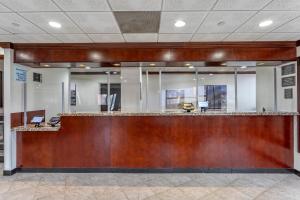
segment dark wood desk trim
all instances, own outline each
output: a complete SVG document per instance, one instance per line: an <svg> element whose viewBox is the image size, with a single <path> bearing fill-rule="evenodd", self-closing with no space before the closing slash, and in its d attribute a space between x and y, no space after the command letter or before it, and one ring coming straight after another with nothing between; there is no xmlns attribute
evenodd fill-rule
<svg viewBox="0 0 300 200"><path fill-rule="evenodd" d="M0 47L3 48L8 48L13 49L14 48L12 43L6 42L0 42Z"/></svg>
<svg viewBox="0 0 300 200"><path fill-rule="evenodd" d="M204 61L208 62L223 61L289 61L296 60L296 42L210 42L206 43L124 43L84 44L14 44L15 52L15 63L30 63L53 62L136 62L183 61ZM220 59L212 58L215 52L224 52L224 57ZM94 53L98 55L98 58L93 57Z"/></svg>

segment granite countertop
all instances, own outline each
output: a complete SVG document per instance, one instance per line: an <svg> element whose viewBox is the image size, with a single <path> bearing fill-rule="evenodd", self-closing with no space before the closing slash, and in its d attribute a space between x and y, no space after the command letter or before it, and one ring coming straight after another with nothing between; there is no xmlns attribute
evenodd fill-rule
<svg viewBox="0 0 300 200"><path fill-rule="evenodd" d="M298 113L296 112L202 112L204 113L198 112L189 112L191 113L183 112L167 112L137 113L112 112L108 113L109 112L81 112L77 112L75 113L61 113L60 116L275 116L298 115Z"/></svg>
<svg viewBox="0 0 300 200"><path fill-rule="evenodd" d="M27 127L21 126L19 126L12 129L18 132L30 131L32 132L47 131L52 132L57 131L61 128L60 127L59 125L55 127L50 126L44 123L39 127L35 127L34 125L30 124L27 125Z"/></svg>

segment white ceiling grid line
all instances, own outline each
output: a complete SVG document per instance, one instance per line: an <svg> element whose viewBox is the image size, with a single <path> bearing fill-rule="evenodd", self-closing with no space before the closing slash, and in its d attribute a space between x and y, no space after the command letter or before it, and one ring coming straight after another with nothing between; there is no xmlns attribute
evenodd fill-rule
<svg viewBox="0 0 300 200"><path fill-rule="evenodd" d="M82 34L83 32L86 36L87 37L91 40L89 41L93 41L86 32L82 29L81 28L67 13L54 1L56 0L52 0L53 3L63 12L64 12L64 13L68 19L74 23L77 27L78 29L82 31ZM59 39L57 35L56 37L58 39ZM70 0L65 0L68 1ZM76 41L79 42L81 41Z"/></svg>
<svg viewBox="0 0 300 200"><path fill-rule="evenodd" d="M197 29L193 34L190 40L190 42L194 40L196 38L194 38L196 34L197 32L198 34L199 29L206 19L211 10L214 9L214 8L218 2L220 0L216 0L211 8L209 12L207 12L201 23L199 25Z"/></svg>
<svg viewBox="0 0 300 200"><path fill-rule="evenodd" d="M254 17L262 10L270 4L273 0L268 0L270 1L258 10L257 9L256 13L251 16L251 17L238 27L230 34L226 37L225 37L223 41L224 41L228 38L233 36L230 36L235 33L236 33L237 30L245 24L249 22L249 21L253 19L253 17Z"/></svg>

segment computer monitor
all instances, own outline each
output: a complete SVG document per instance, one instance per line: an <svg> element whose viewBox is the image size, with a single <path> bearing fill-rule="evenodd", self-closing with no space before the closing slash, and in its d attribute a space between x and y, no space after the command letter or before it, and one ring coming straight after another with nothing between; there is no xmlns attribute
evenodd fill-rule
<svg viewBox="0 0 300 200"><path fill-rule="evenodd" d="M44 117L42 116L34 116L31 121L32 124L35 124L36 127L41 125L39 124L42 123L44 119Z"/></svg>
<svg viewBox="0 0 300 200"><path fill-rule="evenodd" d="M198 107L203 108L208 108L208 101L202 101L198 102Z"/></svg>

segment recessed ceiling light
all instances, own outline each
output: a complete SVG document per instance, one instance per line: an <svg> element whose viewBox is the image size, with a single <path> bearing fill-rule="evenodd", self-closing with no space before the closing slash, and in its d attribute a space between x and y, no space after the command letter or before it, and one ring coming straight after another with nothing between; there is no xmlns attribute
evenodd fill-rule
<svg viewBox="0 0 300 200"><path fill-rule="evenodd" d="M186 63L185 66L190 66L191 64L190 63Z"/></svg>
<svg viewBox="0 0 300 200"><path fill-rule="evenodd" d="M78 65L81 67L85 67L85 65L83 64Z"/></svg>
<svg viewBox="0 0 300 200"><path fill-rule="evenodd" d="M56 28L61 28L62 25L60 23L53 21L51 21L48 23L51 27Z"/></svg>
<svg viewBox="0 0 300 200"><path fill-rule="evenodd" d="M157 64L154 63L150 63L150 66L155 66Z"/></svg>
<svg viewBox="0 0 300 200"><path fill-rule="evenodd" d="M111 73L107 71L108 72L104 72L107 74Z"/></svg>
<svg viewBox="0 0 300 200"><path fill-rule="evenodd" d="M49 67L51 65L46 64L42 65L45 67Z"/></svg>
<svg viewBox="0 0 300 200"><path fill-rule="evenodd" d="M266 27L271 25L272 23L273 25L273 21L271 20L267 20L263 21L259 23L259 27Z"/></svg>
<svg viewBox="0 0 300 200"><path fill-rule="evenodd" d="M228 65L225 63L220 64L223 66L224 66Z"/></svg>
<svg viewBox="0 0 300 200"><path fill-rule="evenodd" d="M186 24L187 23L181 20L177 20L174 25L176 27L181 28L179 27L184 27Z"/></svg>
<svg viewBox="0 0 300 200"><path fill-rule="evenodd" d="M86 65L85 69L91 69L91 67L87 66Z"/></svg>
<svg viewBox="0 0 300 200"><path fill-rule="evenodd" d="M113 74L117 74L116 70L115 72L114 70Z"/></svg>
<svg viewBox="0 0 300 200"><path fill-rule="evenodd" d="M244 69L248 68L246 67L248 66L242 66L239 68Z"/></svg>
<svg viewBox="0 0 300 200"><path fill-rule="evenodd" d="M112 65L116 66L120 66L120 64L119 63L115 63Z"/></svg>
<svg viewBox="0 0 300 200"><path fill-rule="evenodd" d="M195 67L193 66L189 66L190 69L193 69Z"/></svg>
<svg viewBox="0 0 300 200"><path fill-rule="evenodd" d="M195 77L193 80L194 81L196 81Z"/></svg>
<svg viewBox="0 0 300 200"><path fill-rule="evenodd" d="M212 72L211 74L210 72L209 76L213 76Z"/></svg>

